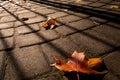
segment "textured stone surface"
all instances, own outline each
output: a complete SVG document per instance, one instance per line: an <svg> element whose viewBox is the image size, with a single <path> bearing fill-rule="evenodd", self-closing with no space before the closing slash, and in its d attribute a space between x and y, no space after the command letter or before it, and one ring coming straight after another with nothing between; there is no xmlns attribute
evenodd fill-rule
<svg viewBox="0 0 120 80"><path fill-rule="evenodd" d="M106 25L101 25L99 26L94 28L92 33L92 30L89 30L88 33L89 34L99 39L104 40L102 41L108 43L108 45L111 45L113 47L120 46L120 37L116 36L113 35L120 35L120 33L119 29L115 28L114 26Z"/></svg>
<svg viewBox="0 0 120 80"><path fill-rule="evenodd" d="M9 10L11 12L16 12L17 8L18 7L10 7Z"/></svg>
<svg viewBox="0 0 120 80"><path fill-rule="evenodd" d="M0 30L0 38L9 37L14 35L14 29L12 28L8 28L10 29L6 29Z"/></svg>
<svg viewBox="0 0 120 80"><path fill-rule="evenodd" d="M115 80L119 80L119 78L115 75L113 73L109 73L105 75L103 79L104 80L109 80L111 79Z"/></svg>
<svg viewBox="0 0 120 80"><path fill-rule="evenodd" d="M120 25L119 27L120 24L118 23L112 22L108 22L107 25L111 26L117 29L120 29Z"/></svg>
<svg viewBox="0 0 120 80"><path fill-rule="evenodd" d="M107 3L113 1L111 0L100 0L99 2Z"/></svg>
<svg viewBox="0 0 120 80"><path fill-rule="evenodd" d="M30 45L43 43L47 41L53 40L59 37L54 31L50 30L48 31L41 31L37 33L34 33L23 35L18 36L17 40L17 44L21 47L25 46L29 46Z"/></svg>
<svg viewBox="0 0 120 80"><path fill-rule="evenodd" d="M73 29L68 26L63 26L65 25L61 26L60 26L55 29L58 33L62 34L63 36L66 35L73 34L71 33L77 32L77 31Z"/></svg>
<svg viewBox="0 0 120 80"><path fill-rule="evenodd" d="M49 78L44 78L38 80L59 80L54 77L47 77Z"/></svg>
<svg viewBox="0 0 120 80"><path fill-rule="evenodd" d="M76 0L76 3L83 5L87 5L91 3L92 2L86 1L79 1L77 2Z"/></svg>
<svg viewBox="0 0 120 80"><path fill-rule="evenodd" d="M75 15L79 16L81 18L86 18L90 16L90 15L83 13L75 12L77 13L75 13L71 11L71 13L73 13Z"/></svg>
<svg viewBox="0 0 120 80"><path fill-rule="evenodd" d="M113 1L109 4L118 5L120 4L120 2L116 0L117 1Z"/></svg>
<svg viewBox="0 0 120 80"><path fill-rule="evenodd" d="M9 13L5 12L3 13L2 14L1 12L0 17L5 17L3 16L11 15Z"/></svg>
<svg viewBox="0 0 120 80"><path fill-rule="evenodd" d="M25 13L19 14L18 17L21 18L28 18L35 17L37 15L35 13L31 12L27 12Z"/></svg>
<svg viewBox="0 0 120 80"><path fill-rule="evenodd" d="M62 38L57 40L41 45L43 51L49 58L50 63L53 63L54 62L54 58L53 60L52 55L56 55L61 57L63 60L67 57L70 56L76 49L78 52L79 48L73 41L72 41L68 38Z"/></svg>
<svg viewBox="0 0 120 80"><path fill-rule="evenodd" d="M21 34L25 34L35 32L40 30L39 25L37 24L31 24L33 25L25 26L21 26L17 28L18 33Z"/></svg>
<svg viewBox="0 0 120 80"><path fill-rule="evenodd" d="M60 17L65 16L68 14L64 12L57 12L53 14L50 14L47 16L51 17L56 18Z"/></svg>
<svg viewBox="0 0 120 80"><path fill-rule="evenodd" d="M91 54L88 55L93 56L91 55L95 56L99 56L99 55L104 53L112 49L112 47L104 43L97 38L95 38L95 37L88 34L84 32L80 33L79 33L72 35L71 36L72 40L78 45L80 50L83 51L85 51Z"/></svg>
<svg viewBox="0 0 120 80"><path fill-rule="evenodd" d="M58 21L62 22L63 23L67 23L76 21L82 19L80 17L72 15L68 15L70 16L66 16L59 18L58 17Z"/></svg>
<svg viewBox="0 0 120 80"><path fill-rule="evenodd" d="M40 23L41 21L45 21L46 20L45 17L41 16L39 16L32 18L27 18L29 19L24 22L20 21L16 21L15 23L15 27L24 26L22 25L31 24Z"/></svg>
<svg viewBox="0 0 120 80"><path fill-rule="evenodd" d="M0 49L1 50L12 48L14 47L13 38L14 37L12 37L8 38L0 39L0 46L1 44Z"/></svg>
<svg viewBox="0 0 120 80"><path fill-rule="evenodd" d="M36 17L28 19L30 20L24 21L29 24L32 23L38 23L45 20L45 17L43 16L38 16Z"/></svg>
<svg viewBox="0 0 120 80"><path fill-rule="evenodd" d="M5 58L6 60L5 54L7 54L3 51L1 51L0 54L0 80L2 80L4 70L3 70L5 66L4 67L5 63Z"/></svg>
<svg viewBox="0 0 120 80"><path fill-rule="evenodd" d="M90 19L94 20L94 21L102 23L107 22L107 20L97 17L90 17Z"/></svg>
<svg viewBox="0 0 120 80"><path fill-rule="evenodd" d="M47 60L46 60L44 55L42 51L39 46L32 46L30 47L23 48L16 50L14 50L11 54L7 55L9 56L9 60L10 62L8 64L8 68L10 68L6 70L6 76L7 74L6 79L7 80L9 79L14 80L12 79L10 78L14 78L14 75L12 75L15 74L22 79L25 78L30 78L35 76L38 75L42 74L46 72L50 71L50 68L47 62ZM18 75L18 73L20 74L22 75ZM10 73L14 73L12 74ZM11 67L12 66L14 67ZM22 76L23 75L25 76Z"/></svg>
<svg viewBox="0 0 120 80"><path fill-rule="evenodd" d="M3 29L15 27L13 26L13 22L8 22L10 23L1 23L0 25L0 29Z"/></svg>
<svg viewBox="0 0 120 80"><path fill-rule="evenodd" d="M44 9L39 10L39 9L35 11L41 14L45 14L43 15L47 14L50 14L55 12L56 11L52 9L48 9L43 7Z"/></svg>
<svg viewBox="0 0 120 80"><path fill-rule="evenodd" d="M28 12L31 12L28 10L23 9L25 8L18 8L22 10L18 10L16 13L16 14L20 14Z"/></svg>
<svg viewBox="0 0 120 80"><path fill-rule="evenodd" d="M32 10L38 13L41 13L41 11L39 10L46 9L46 8L47 7L38 5L34 5L31 7L31 11Z"/></svg>
<svg viewBox="0 0 120 80"><path fill-rule="evenodd" d="M4 22L15 21L17 19L15 17L11 16L4 16L6 17L2 17L0 20L0 22Z"/></svg>
<svg viewBox="0 0 120 80"><path fill-rule="evenodd" d="M71 29L72 28L74 30L82 30L88 28L89 28L95 25L93 21L92 20L84 19L82 20L80 20L75 22L69 23Z"/></svg>
<svg viewBox="0 0 120 80"><path fill-rule="evenodd" d="M119 80L117 79L120 78L120 67L119 69L120 65L119 61L120 63L120 57L119 59L120 53L119 55L120 51L116 51L112 52L107 56L104 58L104 64L105 62L107 69L108 67L109 73L112 73L114 75L106 75L106 80L110 79L111 78L115 80ZM108 78L108 76L109 76L109 77ZM115 76L117 77L114 77Z"/></svg>
<svg viewBox="0 0 120 80"><path fill-rule="evenodd" d="M40 77L35 78L37 79L31 79L34 80L66 80L63 76L63 72L62 72L58 70L54 70Z"/></svg>
<svg viewBox="0 0 120 80"><path fill-rule="evenodd" d="M91 4L88 6L96 7L100 7L104 5L105 4L101 3L96 2L96 3Z"/></svg>

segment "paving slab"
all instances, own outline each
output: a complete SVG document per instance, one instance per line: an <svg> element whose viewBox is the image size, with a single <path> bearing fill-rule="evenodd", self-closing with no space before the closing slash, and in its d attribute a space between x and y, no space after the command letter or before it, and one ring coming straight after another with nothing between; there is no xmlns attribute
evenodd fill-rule
<svg viewBox="0 0 120 80"><path fill-rule="evenodd" d="M34 76L43 74L48 72L52 69L51 68L47 62L46 58L45 58L43 53L40 47L36 45L36 46L27 47L25 48L21 48L17 50L12 51L11 54L8 54L9 57L7 66L5 80L17 80L21 79L19 80L28 79L26 78L32 79Z"/></svg>
<svg viewBox="0 0 120 80"><path fill-rule="evenodd" d="M6 38L0 39L0 43L1 47L0 45L0 52L1 50L10 49L14 47L14 44L13 37L8 37L10 38Z"/></svg>
<svg viewBox="0 0 120 80"><path fill-rule="evenodd" d="M19 14L30 12L30 11L23 8L18 8L16 12L14 13ZM21 10L18 10L19 9Z"/></svg>
<svg viewBox="0 0 120 80"><path fill-rule="evenodd" d="M67 13L63 12L55 12L57 13L46 15L53 18L56 18L68 15Z"/></svg>
<svg viewBox="0 0 120 80"><path fill-rule="evenodd" d="M90 15L82 13L76 12L75 13L72 11L68 11L71 13L80 17L81 18L88 18Z"/></svg>
<svg viewBox="0 0 120 80"><path fill-rule="evenodd" d="M119 80L119 78L115 75L112 73L108 73L104 76L103 80L108 80L112 79L115 80Z"/></svg>
<svg viewBox="0 0 120 80"><path fill-rule="evenodd" d="M1 33L0 38L4 38L13 36L14 34L14 29L12 28L8 28L10 29L6 29L0 30L0 35Z"/></svg>
<svg viewBox="0 0 120 80"><path fill-rule="evenodd" d="M5 53L6 55L5 51L0 51L0 80L2 80L4 70L3 70L5 66L5 59L6 61Z"/></svg>
<svg viewBox="0 0 120 80"><path fill-rule="evenodd" d="M79 48L73 41L68 38L60 38L60 39L52 41L53 42L46 43L41 45L41 47L43 51L49 58L48 59L50 63L54 63L56 61L53 59L53 55L59 56L59 57L63 59L61 60L66 60L67 57L70 56L76 49L78 52Z"/></svg>
<svg viewBox="0 0 120 80"><path fill-rule="evenodd" d="M120 29L120 25L119 27L120 24L119 23L109 22L106 24L112 26L115 28Z"/></svg>
<svg viewBox="0 0 120 80"><path fill-rule="evenodd" d="M66 36L72 34L74 34L76 31L77 33L77 31L73 29L68 26L63 25L58 27L55 29L60 35L61 33L61 36Z"/></svg>
<svg viewBox="0 0 120 80"><path fill-rule="evenodd" d="M89 31L85 31L85 34L90 36L99 41L105 44L114 48L115 47L119 47L120 45L119 39L118 38L116 39L111 37L113 36L109 36L109 37L104 34L97 32L93 30L87 30Z"/></svg>
<svg viewBox="0 0 120 80"><path fill-rule="evenodd" d="M36 17L28 19L30 20L24 21L28 24L35 23L38 23L47 19L43 16L38 16Z"/></svg>
<svg viewBox="0 0 120 80"><path fill-rule="evenodd" d="M31 18L36 16L36 14L32 12L28 12L24 13L18 14L18 17L21 18Z"/></svg>
<svg viewBox="0 0 120 80"><path fill-rule="evenodd" d="M64 24L77 21L81 19L80 17L73 15L67 15L69 16L65 16L57 19L57 21L60 21L62 23L66 23Z"/></svg>
<svg viewBox="0 0 120 80"><path fill-rule="evenodd" d="M13 28L14 27L14 23L13 22L10 22L6 23L1 23L0 26L0 30L3 29L9 28Z"/></svg>
<svg viewBox="0 0 120 80"><path fill-rule="evenodd" d="M120 4L120 1L116 0L114 1L113 1L109 4L118 5Z"/></svg>
<svg viewBox="0 0 120 80"><path fill-rule="evenodd" d="M1 13L5 10L3 8L0 8L0 13Z"/></svg>
<svg viewBox="0 0 120 80"><path fill-rule="evenodd" d="M11 7L9 9L10 12L16 12L17 11L17 7L15 6Z"/></svg>
<svg viewBox="0 0 120 80"><path fill-rule="evenodd" d="M98 39L96 38L93 37L95 36L92 36L84 32L80 32L82 33L77 33L70 36L74 42L78 45L80 50L83 51L88 52L86 53L90 53L88 55L91 57L97 57L106 52L112 49L112 47L106 44L105 44Z"/></svg>
<svg viewBox="0 0 120 80"><path fill-rule="evenodd" d="M69 23L70 28L75 30L78 31L76 30L81 30L93 27L94 25L95 27L95 23L91 20L87 19L84 19L74 22Z"/></svg>
<svg viewBox="0 0 120 80"><path fill-rule="evenodd" d="M120 37L114 35L120 35L120 33L119 29L115 28L114 26L106 25L101 25L99 26L98 26L92 29L93 30L84 31L88 33L87 34L91 35L99 39L103 40L103 42L105 42L112 47L116 47L120 46Z"/></svg>
<svg viewBox="0 0 120 80"><path fill-rule="evenodd" d="M89 18L94 21L99 24L100 23L104 23L108 21L105 19L93 16Z"/></svg>
<svg viewBox="0 0 120 80"><path fill-rule="evenodd" d="M95 2L98 0L89 0L87 1Z"/></svg>
<svg viewBox="0 0 120 80"><path fill-rule="evenodd" d="M46 9L48 8L46 6L42 6L38 4L39 5L32 4L31 7L32 5L31 10L32 10L39 13L40 12L42 12L39 10Z"/></svg>
<svg viewBox="0 0 120 80"><path fill-rule="evenodd" d="M32 24L28 26L23 26L17 27L17 30L18 34L26 34L35 32L40 30L40 28L38 24Z"/></svg>
<svg viewBox="0 0 120 80"><path fill-rule="evenodd" d="M46 42L49 41L56 39L60 36L58 35L57 34L55 31L49 30L45 30L47 31L42 31L34 33L23 35L18 36L17 40L17 44L20 48L21 47L37 44L41 44Z"/></svg>
<svg viewBox="0 0 120 80"><path fill-rule="evenodd" d="M6 16L1 18L0 21L1 23L6 22L15 21L17 19L15 17L10 15L11 16Z"/></svg>
<svg viewBox="0 0 120 80"><path fill-rule="evenodd" d="M98 2L108 3L112 1L113 0L101 0L99 1Z"/></svg>
<svg viewBox="0 0 120 80"><path fill-rule="evenodd" d="M76 1L74 2L80 5L87 5L91 3L92 2L86 1Z"/></svg>
<svg viewBox="0 0 120 80"><path fill-rule="evenodd" d="M110 74L111 73L114 75L106 75L106 79L107 78L106 80L107 80L111 78L115 80L119 80L120 76L120 67L119 69L120 63L119 64L120 60L120 57L119 59L120 53L119 55L120 51L116 51L109 53L109 55L108 55L104 58L104 62ZM117 65L117 66L116 67L116 65Z"/></svg>
<svg viewBox="0 0 120 80"><path fill-rule="evenodd" d="M2 12L0 15L0 17L2 17L10 15L10 14L6 12Z"/></svg>
<svg viewBox="0 0 120 80"><path fill-rule="evenodd" d="M44 14L45 15L55 13L56 11L52 9L44 8L44 6L42 10L41 7L39 11L39 9L34 11L38 12L40 14Z"/></svg>
<svg viewBox="0 0 120 80"><path fill-rule="evenodd" d="M27 18L29 19L23 22L24 21L16 21L15 23L15 27L23 26L27 24L33 24L42 22L46 20L46 18L42 16L38 16L33 18Z"/></svg>
<svg viewBox="0 0 120 80"><path fill-rule="evenodd" d="M59 80L57 78L53 77L48 77L50 78L46 78L38 79L39 80Z"/></svg>
<svg viewBox="0 0 120 80"><path fill-rule="evenodd" d="M64 76L63 78L64 73L58 70L54 69L52 71L41 76L39 76L31 80L65 80Z"/></svg>
<svg viewBox="0 0 120 80"><path fill-rule="evenodd" d="M94 7L100 7L106 4L102 3L95 2L97 3L93 3L89 4L89 6Z"/></svg>

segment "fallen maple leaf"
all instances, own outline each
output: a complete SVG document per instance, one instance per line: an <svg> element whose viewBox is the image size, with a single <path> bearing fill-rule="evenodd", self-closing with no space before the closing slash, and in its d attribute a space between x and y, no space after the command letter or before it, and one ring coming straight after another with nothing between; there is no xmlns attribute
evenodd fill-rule
<svg viewBox="0 0 120 80"><path fill-rule="evenodd" d="M44 27L46 29L53 29L55 26L55 19L54 19L50 17L48 17L47 21L41 26Z"/></svg>
<svg viewBox="0 0 120 80"><path fill-rule="evenodd" d="M99 64L100 66L102 62L101 58L86 58L85 53L83 52L79 53L76 51L74 51L71 57L69 57L67 62L66 63L59 58L60 57L54 56L53 56L56 61L57 62L51 65L54 66L58 69L62 71L69 72L75 71L78 72L88 74L103 74L107 72L99 72L94 70L94 67L98 68Z"/></svg>

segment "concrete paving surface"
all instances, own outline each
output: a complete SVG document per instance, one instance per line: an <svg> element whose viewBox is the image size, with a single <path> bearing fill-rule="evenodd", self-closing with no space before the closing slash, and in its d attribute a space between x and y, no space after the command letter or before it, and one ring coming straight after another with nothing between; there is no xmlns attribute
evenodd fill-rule
<svg viewBox="0 0 120 80"><path fill-rule="evenodd" d="M52 56L52 55L56 55L60 57L64 60L67 60L68 55L69 56L76 50L80 52L84 51L86 52L88 57L102 57L106 66L108 70L108 73L101 79L104 80L120 80L120 0L81 0L83 1L77 0L32 0L28 2L24 3L17 3L10 1L2 0L4 1L0 1L0 80L63 80L63 73L53 67L49 65L55 62L55 61ZM51 17L56 18L56 26L54 29L50 29L46 30L42 27L42 25L47 19L47 17ZM26 18L26 21L21 19Z"/></svg>

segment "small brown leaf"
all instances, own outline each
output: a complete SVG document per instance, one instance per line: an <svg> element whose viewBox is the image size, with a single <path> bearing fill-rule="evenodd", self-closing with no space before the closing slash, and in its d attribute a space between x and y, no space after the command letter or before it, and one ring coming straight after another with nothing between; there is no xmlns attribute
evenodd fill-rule
<svg viewBox="0 0 120 80"><path fill-rule="evenodd" d="M54 19L50 17L48 17L48 20L41 26L44 27L46 29L53 29L55 26L55 19Z"/></svg>

